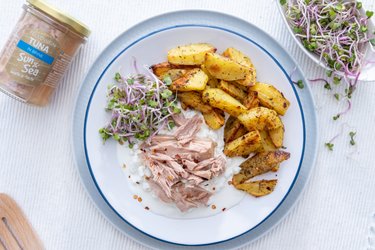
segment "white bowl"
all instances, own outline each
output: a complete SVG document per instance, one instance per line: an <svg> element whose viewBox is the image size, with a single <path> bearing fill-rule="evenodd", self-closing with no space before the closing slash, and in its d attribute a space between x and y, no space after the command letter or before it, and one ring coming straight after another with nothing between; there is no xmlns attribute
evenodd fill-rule
<svg viewBox="0 0 375 250"><path fill-rule="evenodd" d="M285 12L282 5L277 0L276 2L277 6L280 13L283 19L283 20L287 27L289 32L293 38L296 43L307 56L320 66L327 70L331 70L324 61L320 60L320 57L314 53L311 52L305 48L301 42L295 35L285 15ZM375 81L375 63L370 63L361 68L361 73L358 79L360 81ZM364 60L369 61L367 60L375 61L375 47L369 44L367 48ZM374 23L370 19L368 23L369 28L368 32L370 35L371 31L375 31L374 27ZM361 13L365 16L365 10L361 7ZM340 73L339 75L344 75L344 73ZM348 78L353 78L352 76Z"/></svg>

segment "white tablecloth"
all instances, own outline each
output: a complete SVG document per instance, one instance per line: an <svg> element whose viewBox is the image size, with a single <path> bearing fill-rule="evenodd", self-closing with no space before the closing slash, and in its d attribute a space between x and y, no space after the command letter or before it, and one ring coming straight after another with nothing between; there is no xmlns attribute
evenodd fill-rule
<svg viewBox="0 0 375 250"><path fill-rule="evenodd" d="M318 67L300 51L287 31L273 1L238 0L234 1L214 0L209 1L195 0L145 0L141 1L119 0L51 0L49 1L87 24L93 31L89 41L80 52L60 86L50 106L42 109L25 105L0 94L0 191L11 195L20 205L39 234L47 249L145 249L143 246L126 237L114 228L99 212L91 201L84 189L74 164L70 142L72 109L77 91L88 69L102 50L119 34L133 25L147 18L166 12L184 9L210 9L231 14L253 23L275 37L299 63L308 78L325 75L325 71ZM375 167L372 161L375 156L375 133L373 129L375 118L375 82L360 84L354 95L352 111L337 121L332 121L332 116L344 108L333 98L333 93L325 90L321 84L316 84L312 87L315 98L320 128L320 142L317 163L306 189L298 203L284 220L269 233L244 249L351 249L375 249ZM25 0L0 0L0 46L4 45L21 12L21 7ZM334 152L329 151L323 146L325 142L342 130L342 135L335 140ZM350 146L348 133L352 130L357 131L356 146ZM374 8L374 0L367 0L365 6Z"/></svg>

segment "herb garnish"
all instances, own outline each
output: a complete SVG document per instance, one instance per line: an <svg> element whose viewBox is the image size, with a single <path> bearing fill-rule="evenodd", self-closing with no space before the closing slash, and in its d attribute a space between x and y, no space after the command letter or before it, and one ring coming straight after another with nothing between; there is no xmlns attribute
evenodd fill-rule
<svg viewBox="0 0 375 250"><path fill-rule="evenodd" d="M350 145L354 146L356 143L354 139L354 137L356 134L357 133L352 131L349 133L350 139Z"/></svg>
<svg viewBox="0 0 375 250"><path fill-rule="evenodd" d="M332 143L325 143L325 146L331 151L333 151L334 144Z"/></svg>
<svg viewBox="0 0 375 250"><path fill-rule="evenodd" d="M117 83L109 86L107 97L108 100L106 110L112 112L112 117L110 123L106 126L98 130L104 141L112 137L121 144L127 141L130 148L133 148L137 140L145 140L159 131L164 128L172 129L175 125L173 120L172 115L182 112L177 105L176 96L168 88L167 83L171 82L170 78L166 78L164 83L152 74L152 78L141 74L133 75L123 78L120 73L116 73L114 78Z"/></svg>

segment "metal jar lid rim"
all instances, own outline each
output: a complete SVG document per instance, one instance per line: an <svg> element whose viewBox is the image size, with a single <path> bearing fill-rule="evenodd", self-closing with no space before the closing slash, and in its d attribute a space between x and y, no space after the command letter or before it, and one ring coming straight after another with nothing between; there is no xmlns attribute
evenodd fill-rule
<svg viewBox="0 0 375 250"><path fill-rule="evenodd" d="M89 36L91 32L88 27L76 19L69 15L59 10L53 6L41 0L26 0L28 4L45 13L55 19L61 23L66 25L72 28L73 29L78 33L86 37L88 37Z"/></svg>

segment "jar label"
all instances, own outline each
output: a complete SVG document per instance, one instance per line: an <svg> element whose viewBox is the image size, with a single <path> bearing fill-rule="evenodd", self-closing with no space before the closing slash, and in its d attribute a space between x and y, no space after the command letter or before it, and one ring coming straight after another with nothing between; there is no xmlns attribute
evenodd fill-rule
<svg viewBox="0 0 375 250"><path fill-rule="evenodd" d="M12 79L20 83L33 86L36 86L44 82L50 71L60 50L59 45L55 39L51 35L39 30L31 30L23 34L16 47L5 68L6 71Z"/></svg>

